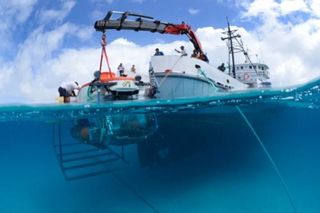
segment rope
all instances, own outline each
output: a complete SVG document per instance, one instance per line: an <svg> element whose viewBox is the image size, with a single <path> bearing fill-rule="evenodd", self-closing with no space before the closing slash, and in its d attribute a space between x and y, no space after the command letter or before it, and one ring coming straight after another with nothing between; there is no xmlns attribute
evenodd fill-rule
<svg viewBox="0 0 320 213"><path fill-rule="evenodd" d="M160 211L156 209L156 207L152 204L145 198L136 190L131 186L123 179L122 179L119 174L118 176L116 173L112 173L112 174L115 178L117 180L128 190L138 198L142 202L149 207L151 211L156 213L160 213Z"/></svg>
<svg viewBox="0 0 320 213"><path fill-rule="evenodd" d="M171 72L167 72L163 79L162 78L159 84L158 82L158 87L160 87L165 81L170 73ZM207 79L210 83L215 89L215 85L210 78L209 79L203 71L201 71L201 74L205 77L203 78ZM182 55L176 60L176 61L171 68L172 69L168 69L171 70L175 67L179 60L183 57L186 57ZM180 87L181 82L176 86L176 89L179 85ZM175 93L174 92L173 90L171 94Z"/></svg>
<svg viewBox="0 0 320 213"><path fill-rule="evenodd" d="M111 73L111 70L108 57L107 55L106 48L107 43L106 38L106 34L104 33L102 34L101 43L102 49L101 53L100 64L99 70L101 74L102 68L103 57L105 57L107 64L109 72Z"/></svg>
<svg viewBox="0 0 320 213"><path fill-rule="evenodd" d="M235 106L237 110L238 110L244 121L245 121L249 128L256 138L260 145L267 157L273 168L275 172L279 178L284 188L287 195L289 201L294 213L298 212L293 201L289 188L281 174L279 169L275 162L268 151L264 144L257 133L254 129L252 125L243 112L240 108L239 106Z"/></svg>
<svg viewBox="0 0 320 213"><path fill-rule="evenodd" d="M170 73L171 72L167 72L162 80L160 81L159 86L160 87L164 82L167 78ZM176 65L181 58L185 56L183 56L181 55L176 61L170 69L167 69L171 71Z"/></svg>

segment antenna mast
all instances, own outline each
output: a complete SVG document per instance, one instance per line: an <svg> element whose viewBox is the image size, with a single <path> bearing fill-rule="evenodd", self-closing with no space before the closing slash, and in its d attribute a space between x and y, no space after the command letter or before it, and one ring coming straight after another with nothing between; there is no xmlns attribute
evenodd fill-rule
<svg viewBox="0 0 320 213"><path fill-rule="evenodd" d="M231 67L229 66L229 73L231 73L230 71L232 71L232 73L233 77L236 78L235 63L235 58L234 56L235 50L233 42L233 38L234 39L242 37L238 34L236 34L234 33L238 30L232 30L231 31L229 21L227 16L227 23L228 27L227 31L223 32L223 34L226 34L226 37L221 37L222 40L227 40L228 43L229 57L230 60L230 54L231 56L232 61L232 65ZM231 68L232 67L232 70L230 70ZM237 47L236 50L238 50ZM230 62L229 63L230 65Z"/></svg>

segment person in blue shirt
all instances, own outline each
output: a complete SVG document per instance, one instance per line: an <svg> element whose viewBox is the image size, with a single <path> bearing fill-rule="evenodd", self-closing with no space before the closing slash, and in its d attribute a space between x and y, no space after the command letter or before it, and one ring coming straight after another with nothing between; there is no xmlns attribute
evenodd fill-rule
<svg viewBox="0 0 320 213"><path fill-rule="evenodd" d="M165 54L157 48L156 47L154 56L161 56Z"/></svg>

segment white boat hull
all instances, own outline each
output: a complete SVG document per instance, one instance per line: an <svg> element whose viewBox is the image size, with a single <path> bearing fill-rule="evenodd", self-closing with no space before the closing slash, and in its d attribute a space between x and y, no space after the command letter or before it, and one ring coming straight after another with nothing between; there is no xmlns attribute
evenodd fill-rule
<svg viewBox="0 0 320 213"><path fill-rule="evenodd" d="M220 71L214 67L203 61L198 59L185 56L180 56L171 55L167 56L155 56L151 58L150 77L150 82L156 86L159 92L154 96L161 98L182 98L197 97L212 96L219 92L222 90L228 91L233 90L243 90L249 87L248 85L243 83ZM199 73L199 66L201 70Z"/></svg>
<svg viewBox="0 0 320 213"><path fill-rule="evenodd" d="M196 76L192 76L179 73L155 73L155 77L158 83L159 81L158 90L159 91L155 96L156 98L165 99L170 99L186 97L190 98L194 97L209 96L216 95L217 89L211 81L202 77Z"/></svg>

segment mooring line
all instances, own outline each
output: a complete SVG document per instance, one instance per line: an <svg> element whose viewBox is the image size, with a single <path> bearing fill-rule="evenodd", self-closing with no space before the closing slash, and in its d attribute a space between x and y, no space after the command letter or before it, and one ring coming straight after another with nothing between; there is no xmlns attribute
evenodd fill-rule
<svg viewBox="0 0 320 213"><path fill-rule="evenodd" d="M260 145L267 157L272 166L280 180L284 188L290 203L294 213L298 212L293 201L289 188L280 172L279 168L278 167L268 151L261 139L257 133L254 129L252 125L239 106L236 106L236 108L239 112L242 117L248 126L249 128L256 138Z"/></svg>
<svg viewBox="0 0 320 213"><path fill-rule="evenodd" d="M130 191L139 199L149 207L152 211L156 213L160 213L161 212L157 210L153 204L152 204L145 198L139 193L131 186L124 180L118 175L116 173L112 173L112 174L115 178L116 179L124 186Z"/></svg>

